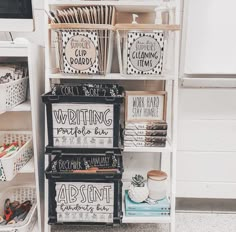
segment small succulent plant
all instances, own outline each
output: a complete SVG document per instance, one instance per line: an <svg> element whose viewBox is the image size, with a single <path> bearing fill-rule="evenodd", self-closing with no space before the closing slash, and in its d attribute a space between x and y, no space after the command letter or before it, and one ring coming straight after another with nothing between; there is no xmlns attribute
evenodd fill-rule
<svg viewBox="0 0 236 232"><path fill-rule="evenodd" d="M131 184L136 187L144 187L145 185L145 180L143 176L141 175L136 174L133 178L132 176L132 180Z"/></svg>
<svg viewBox="0 0 236 232"><path fill-rule="evenodd" d="M132 179L131 184L129 188L128 194L131 200L138 203L145 201L147 199L149 194L149 190L147 186L146 182L143 176L141 175L136 174Z"/></svg>

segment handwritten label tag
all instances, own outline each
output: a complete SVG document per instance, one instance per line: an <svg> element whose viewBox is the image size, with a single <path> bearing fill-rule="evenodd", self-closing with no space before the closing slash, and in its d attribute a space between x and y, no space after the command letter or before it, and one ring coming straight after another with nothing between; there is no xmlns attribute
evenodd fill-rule
<svg viewBox="0 0 236 232"><path fill-rule="evenodd" d="M52 104L53 130L53 134L54 146L61 147L65 147L100 148L109 148L113 147L113 124L114 106L110 104Z"/></svg>
<svg viewBox="0 0 236 232"><path fill-rule="evenodd" d="M77 30L73 30L69 31L62 31L62 41L63 51L64 73L73 73L94 74L98 72L98 36L96 32L88 31L90 32L81 32Z"/></svg>
<svg viewBox="0 0 236 232"><path fill-rule="evenodd" d="M126 94L126 122L139 122L137 121L144 122L149 122L161 121L165 120L166 116L166 92L162 91L153 92L137 91L127 91Z"/></svg>
<svg viewBox="0 0 236 232"><path fill-rule="evenodd" d="M56 184L56 197L57 207L56 209L58 222L100 222L111 223L113 222L114 208L114 183L106 183L72 182L60 182Z"/></svg>
<svg viewBox="0 0 236 232"><path fill-rule="evenodd" d="M164 35L162 31L161 31L151 33L131 32L128 33L128 61L127 74L152 74L161 75L162 73L163 62L164 40Z"/></svg>

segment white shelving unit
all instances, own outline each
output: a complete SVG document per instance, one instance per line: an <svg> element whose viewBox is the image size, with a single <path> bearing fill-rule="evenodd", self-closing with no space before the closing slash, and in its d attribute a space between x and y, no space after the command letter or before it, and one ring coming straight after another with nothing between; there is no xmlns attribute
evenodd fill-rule
<svg viewBox="0 0 236 232"><path fill-rule="evenodd" d="M123 223L168 223L170 226L170 232L175 232L175 204L176 182L176 163L177 141L177 113L178 91L179 56L179 32L175 32L175 38L173 50L174 58L174 75L163 75L159 77L147 77L123 76L118 73L112 73L105 76L88 76L80 75L76 76L63 74L59 73L56 60L56 56L51 54L56 51L55 45L51 43L51 38L54 38L52 33L48 28L48 19L46 14L46 65L46 73L45 90L49 92L52 83L60 82L62 80L69 80L73 81L86 80L89 82L90 80L109 81L115 81L124 85L127 81L133 85L137 85L141 88L149 88L149 86L159 88L161 82L162 89L168 91L169 113L168 122L170 122L171 137L168 141L166 147L146 148L125 148L123 155L125 157L139 155L143 153L145 159L148 159L149 155L160 156L161 162L161 169L163 169L169 173L169 194L171 202L171 216L167 217L125 217L124 199L123 202ZM72 6L107 5L114 5L118 11L123 14L132 13L151 15L155 14L154 10L163 1L122 1L90 1L68 0L45 0L45 9L47 12L52 9L64 8ZM51 227L48 223L48 182L45 178L45 232L51 231ZM175 4L174 24L180 24L181 8L181 0L170 0L171 3ZM48 161L46 158L45 163L45 169L48 165ZM127 187L127 183L124 183L123 190ZM124 181L130 181L125 176ZM153 83L150 85L146 84L149 82Z"/></svg>
<svg viewBox="0 0 236 232"><path fill-rule="evenodd" d="M10 128L16 130L25 130L32 131L33 141L33 158L24 166L13 180L9 182L0 182L0 186L7 187L25 185L32 185L36 187L37 201L37 222L34 227L33 232L42 232L42 226L41 213L43 209L41 202L43 195L42 191L44 187L42 183L42 177L44 161L43 157L44 141L44 127L42 126L44 123L44 110L40 97L44 90L43 69L44 65L39 57L43 55L43 51L41 48L23 40L16 40L13 42L0 42L0 55L1 59L5 59L15 61L15 59L19 59L28 62L29 78L29 86L30 96L27 101L0 115L0 117L10 118L14 120L14 126L11 120L7 121L7 125L0 123L0 131L3 128ZM26 120L30 117L31 122Z"/></svg>

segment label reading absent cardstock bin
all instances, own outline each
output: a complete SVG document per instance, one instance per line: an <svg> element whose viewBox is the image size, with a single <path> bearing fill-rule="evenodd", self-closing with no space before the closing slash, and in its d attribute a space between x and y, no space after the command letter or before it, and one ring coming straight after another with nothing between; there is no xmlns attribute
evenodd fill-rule
<svg viewBox="0 0 236 232"><path fill-rule="evenodd" d="M89 148L102 148L106 147L109 148L113 147L113 130L114 124L113 120L114 114L114 106L110 104L64 104L52 104L53 133L53 140L54 146L61 147Z"/></svg>
<svg viewBox="0 0 236 232"><path fill-rule="evenodd" d="M114 183L94 183L90 182L88 183L82 182L57 182L56 187L57 221L60 222L88 222L111 223L113 222L114 206Z"/></svg>

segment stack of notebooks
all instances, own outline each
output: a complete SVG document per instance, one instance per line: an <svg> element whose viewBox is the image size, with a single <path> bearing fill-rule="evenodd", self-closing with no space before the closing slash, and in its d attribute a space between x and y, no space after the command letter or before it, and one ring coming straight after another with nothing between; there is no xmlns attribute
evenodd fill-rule
<svg viewBox="0 0 236 232"><path fill-rule="evenodd" d="M166 122L148 122L146 123L126 123L125 125L124 140L124 146L127 147L164 147L166 146L167 128L168 127Z"/></svg>
<svg viewBox="0 0 236 232"><path fill-rule="evenodd" d="M170 214L170 202L168 198L164 198L163 200L158 201L154 204L149 204L145 202L143 203L136 203L130 200L129 196L128 195L128 190L126 190L125 193L125 206L126 216L129 217L154 217L169 216Z"/></svg>

